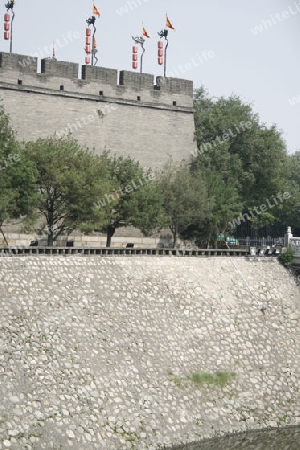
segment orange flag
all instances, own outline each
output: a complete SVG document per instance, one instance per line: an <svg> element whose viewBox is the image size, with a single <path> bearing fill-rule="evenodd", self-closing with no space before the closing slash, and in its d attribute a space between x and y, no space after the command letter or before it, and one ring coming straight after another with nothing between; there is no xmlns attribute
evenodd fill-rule
<svg viewBox="0 0 300 450"><path fill-rule="evenodd" d="M93 2L93 15L100 17L100 13L98 9L97 8Z"/></svg>
<svg viewBox="0 0 300 450"><path fill-rule="evenodd" d="M172 24L168 18L167 14L166 17L166 27L175 31L175 29Z"/></svg>
<svg viewBox="0 0 300 450"><path fill-rule="evenodd" d="M150 37L147 32L145 28L143 26L142 31L142 35L147 38L151 38Z"/></svg>

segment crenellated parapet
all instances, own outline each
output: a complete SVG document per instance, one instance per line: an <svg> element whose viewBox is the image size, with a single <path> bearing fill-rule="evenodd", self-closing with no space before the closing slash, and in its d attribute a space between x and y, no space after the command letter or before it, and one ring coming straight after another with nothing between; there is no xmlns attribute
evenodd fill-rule
<svg viewBox="0 0 300 450"><path fill-rule="evenodd" d="M48 58L42 60L40 73L38 70L38 61L36 57L1 52L0 57L0 101L8 115L19 139L27 141L52 136L62 137L70 135L99 154L108 150L117 155L129 155L146 167L161 168L171 156L175 162L190 156L195 149L194 132L193 85L192 81L174 78L155 77L151 74L87 65L81 67L77 64Z"/></svg>
<svg viewBox="0 0 300 450"><path fill-rule="evenodd" d="M142 91L145 89L151 90L155 89L156 86L154 84L154 79L153 75L144 73L138 73L124 70L120 72L119 77L119 85L125 86L126 88L130 88L138 91Z"/></svg>
<svg viewBox="0 0 300 450"><path fill-rule="evenodd" d="M93 82L100 83L107 85L113 86L117 85L118 79L118 69L111 69L102 67L87 65L82 65L82 80L89 83Z"/></svg>
<svg viewBox="0 0 300 450"><path fill-rule="evenodd" d="M193 108L193 82L188 80L173 78L155 77L151 74L139 73L123 70L119 72L115 69L86 65L81 66L81 78L79 78L79 64L48 58L41 60L41 73L37 73L37 57L1 52L0 57L0 83L9 83L12 87L17 85L20 90L22 85L29 89L47 89L61 93L62 91L82 95L90 95L106 97L113 101L120 98L124 101L138 102L138 106L144 103L150 106L164 106L174 108Z"/></svg>
<svg viewBox="0 0 300 450"><path fill-rule="evenodd" d="M41 59L41 73L50 76L67 78L71 80L78 80L78 64L62 61L58 61L51 58Z"/></svg>
<svg viewBox="0 0 300 450"><path fill-rule="evenodd" d="M36 75L37 71L37 62L38 58L36 57L20 55L21 54L13 54L2 52L0 52L0 58L1 76L7 76L12 75L12 72L15 72L27 74Z"/></svg>

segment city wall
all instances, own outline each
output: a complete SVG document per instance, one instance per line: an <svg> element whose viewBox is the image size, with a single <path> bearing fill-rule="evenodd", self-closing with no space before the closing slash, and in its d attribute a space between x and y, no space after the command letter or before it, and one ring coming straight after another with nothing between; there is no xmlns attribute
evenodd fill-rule
<svg viewBox="0 0 300 450"><path fill-rule="evenodd" d="M0 257L0 397L0 448L41 450L46 449L157 450L235 432L300 425L300 337L299 333L300 305L299 288L295 281L276 259L165 257L30 256L26 257ZM192 375L206 373L216 378L218 372L225 374L225 383L196 383ZM238 448L246 448L243 439ZM217 445L208 448L222 448Z"/></svg>
<svg viewBox="0 0 300 450"><path fill-rule="evenodd" d="M123 71L95 66L82 66L80 78L78 78L79 69L78 64L48 58L41 60L41 73L37 73L37 58L24 55L4 53L0 54L0 97L15 129L19 139L30 140L52 136L61 137L69 133L82 144L94 149L98 155L106 149L119 155L129 155L140 162L144 167L161 168L170 156L179 161L189 157L194 148L193 83L184 79L156 77L150 74L143 74L127 71Z"/></svg>

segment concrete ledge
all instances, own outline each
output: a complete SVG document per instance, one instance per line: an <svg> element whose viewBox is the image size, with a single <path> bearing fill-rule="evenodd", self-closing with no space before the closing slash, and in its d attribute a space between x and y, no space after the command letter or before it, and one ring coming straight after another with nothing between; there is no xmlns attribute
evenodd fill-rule
<svg viewBox="0 0 300 450"><path fill-rule="evenodd" d="M0 89L7 90L16 91L31 94L35 94L74 99L81 100L92 101L105 104L109 103L134 107L142 107L157 110L162 110L175 111L183 113L194 114L194 108L192 107L180 105L176 106L161 102L152 103L148 101L141 101L130 99L124 99L120 97L111 97L105 96L101 97L98 95L73 91L63 91L52 89L54 88L37 87L29 85L19 85L6 82L0 81Z"/></svg>
<svg viewBox="0 0 300 450"><path fill-rule="evenodd" d="M137 248L110 248L106 247L102 248L65 247L48 247L44 246L42 247L24 247L20 248L16 247L8 247L0 248L0 256L27 255L85 255L83 256L94 255L109 256L111 255L116 256L120 255L124 256L128 255L169 256L246 256L250 254L249 249L200 249L196 250L180 249L169 249Z"/></svg>

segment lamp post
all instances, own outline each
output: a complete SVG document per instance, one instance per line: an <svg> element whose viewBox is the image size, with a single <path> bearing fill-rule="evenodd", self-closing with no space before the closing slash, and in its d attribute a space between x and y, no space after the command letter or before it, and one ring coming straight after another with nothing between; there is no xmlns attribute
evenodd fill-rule
<svg viewBox="0 0 300 450"><path fill-rule="evenodd" d="M10 10L12 11L12 15L10 25L10 53L12 53L12 45L13 27L13 22L15 15L14 11L13 10L15 2L15 0L12 0L5 4L5 6L8 12Z"/></svg>
<svg viewBox="0 0 300 450"><path fill-rule="evenodd" d="M145 52L144 43L146 39L144 38L150 38L150 37L145 28L143 24L142 26L142 35L140 36L132 36L133 41L134 39L135 44L139 44L140 45L142 49L142 53L140 59L140 73L142 73L143 65L143 57ZM133 46L132 63L132 65L133 69L137 69L138 66L137 61L137 46Z"/></svg>
<svg viewBox="0 0 300 450"><path fill-rule="evenodd" d="M96 29L95 24L96 18L95 16L91 16L90 18L86 20L86 22L88 25L88 26L92 25L93 27L92 43L91 56L91 65L97 65L98 59L96 56L97 50L95 44L96 41L95 38ZM94 59L96 60L95 64L94 63Z"/></svg>
<svg viewBox="0 0 300 450"><path fill-rule="evenodd" d="M158 61L159 65L165 64L164 65L164 77L166 77L166 71L167 57L168 39L168 30L170 29L175 31L175 29L169 19L167 13L166 14L166 19L165 28L158 32L160 39L164 38L166 42L167 40L164 50L164 61L162 61L162 56L161 49L162 51L162 46L160 40L158 43Z"/></svg>
<svg viewBox="0 0 300 450"><path fill-rule="evenodd" d="M142 53L140 59L140 73L142 73L143 62L143 58L145 51L144 45L145 39L144 40L143 36L135 36L137 37L132 36L132 40L133 39L135 43L140 45L142 49Z"/></svg>
<svg viewBox="0 0 300 450"><path fill-rule="evenodd" d="M159 32L158 33L158 34L161 39L164 38L167 42L164 48L164 77L166 77L166 66L167 56L168 40L168 30L166 29L164 29Z"/></svg>

